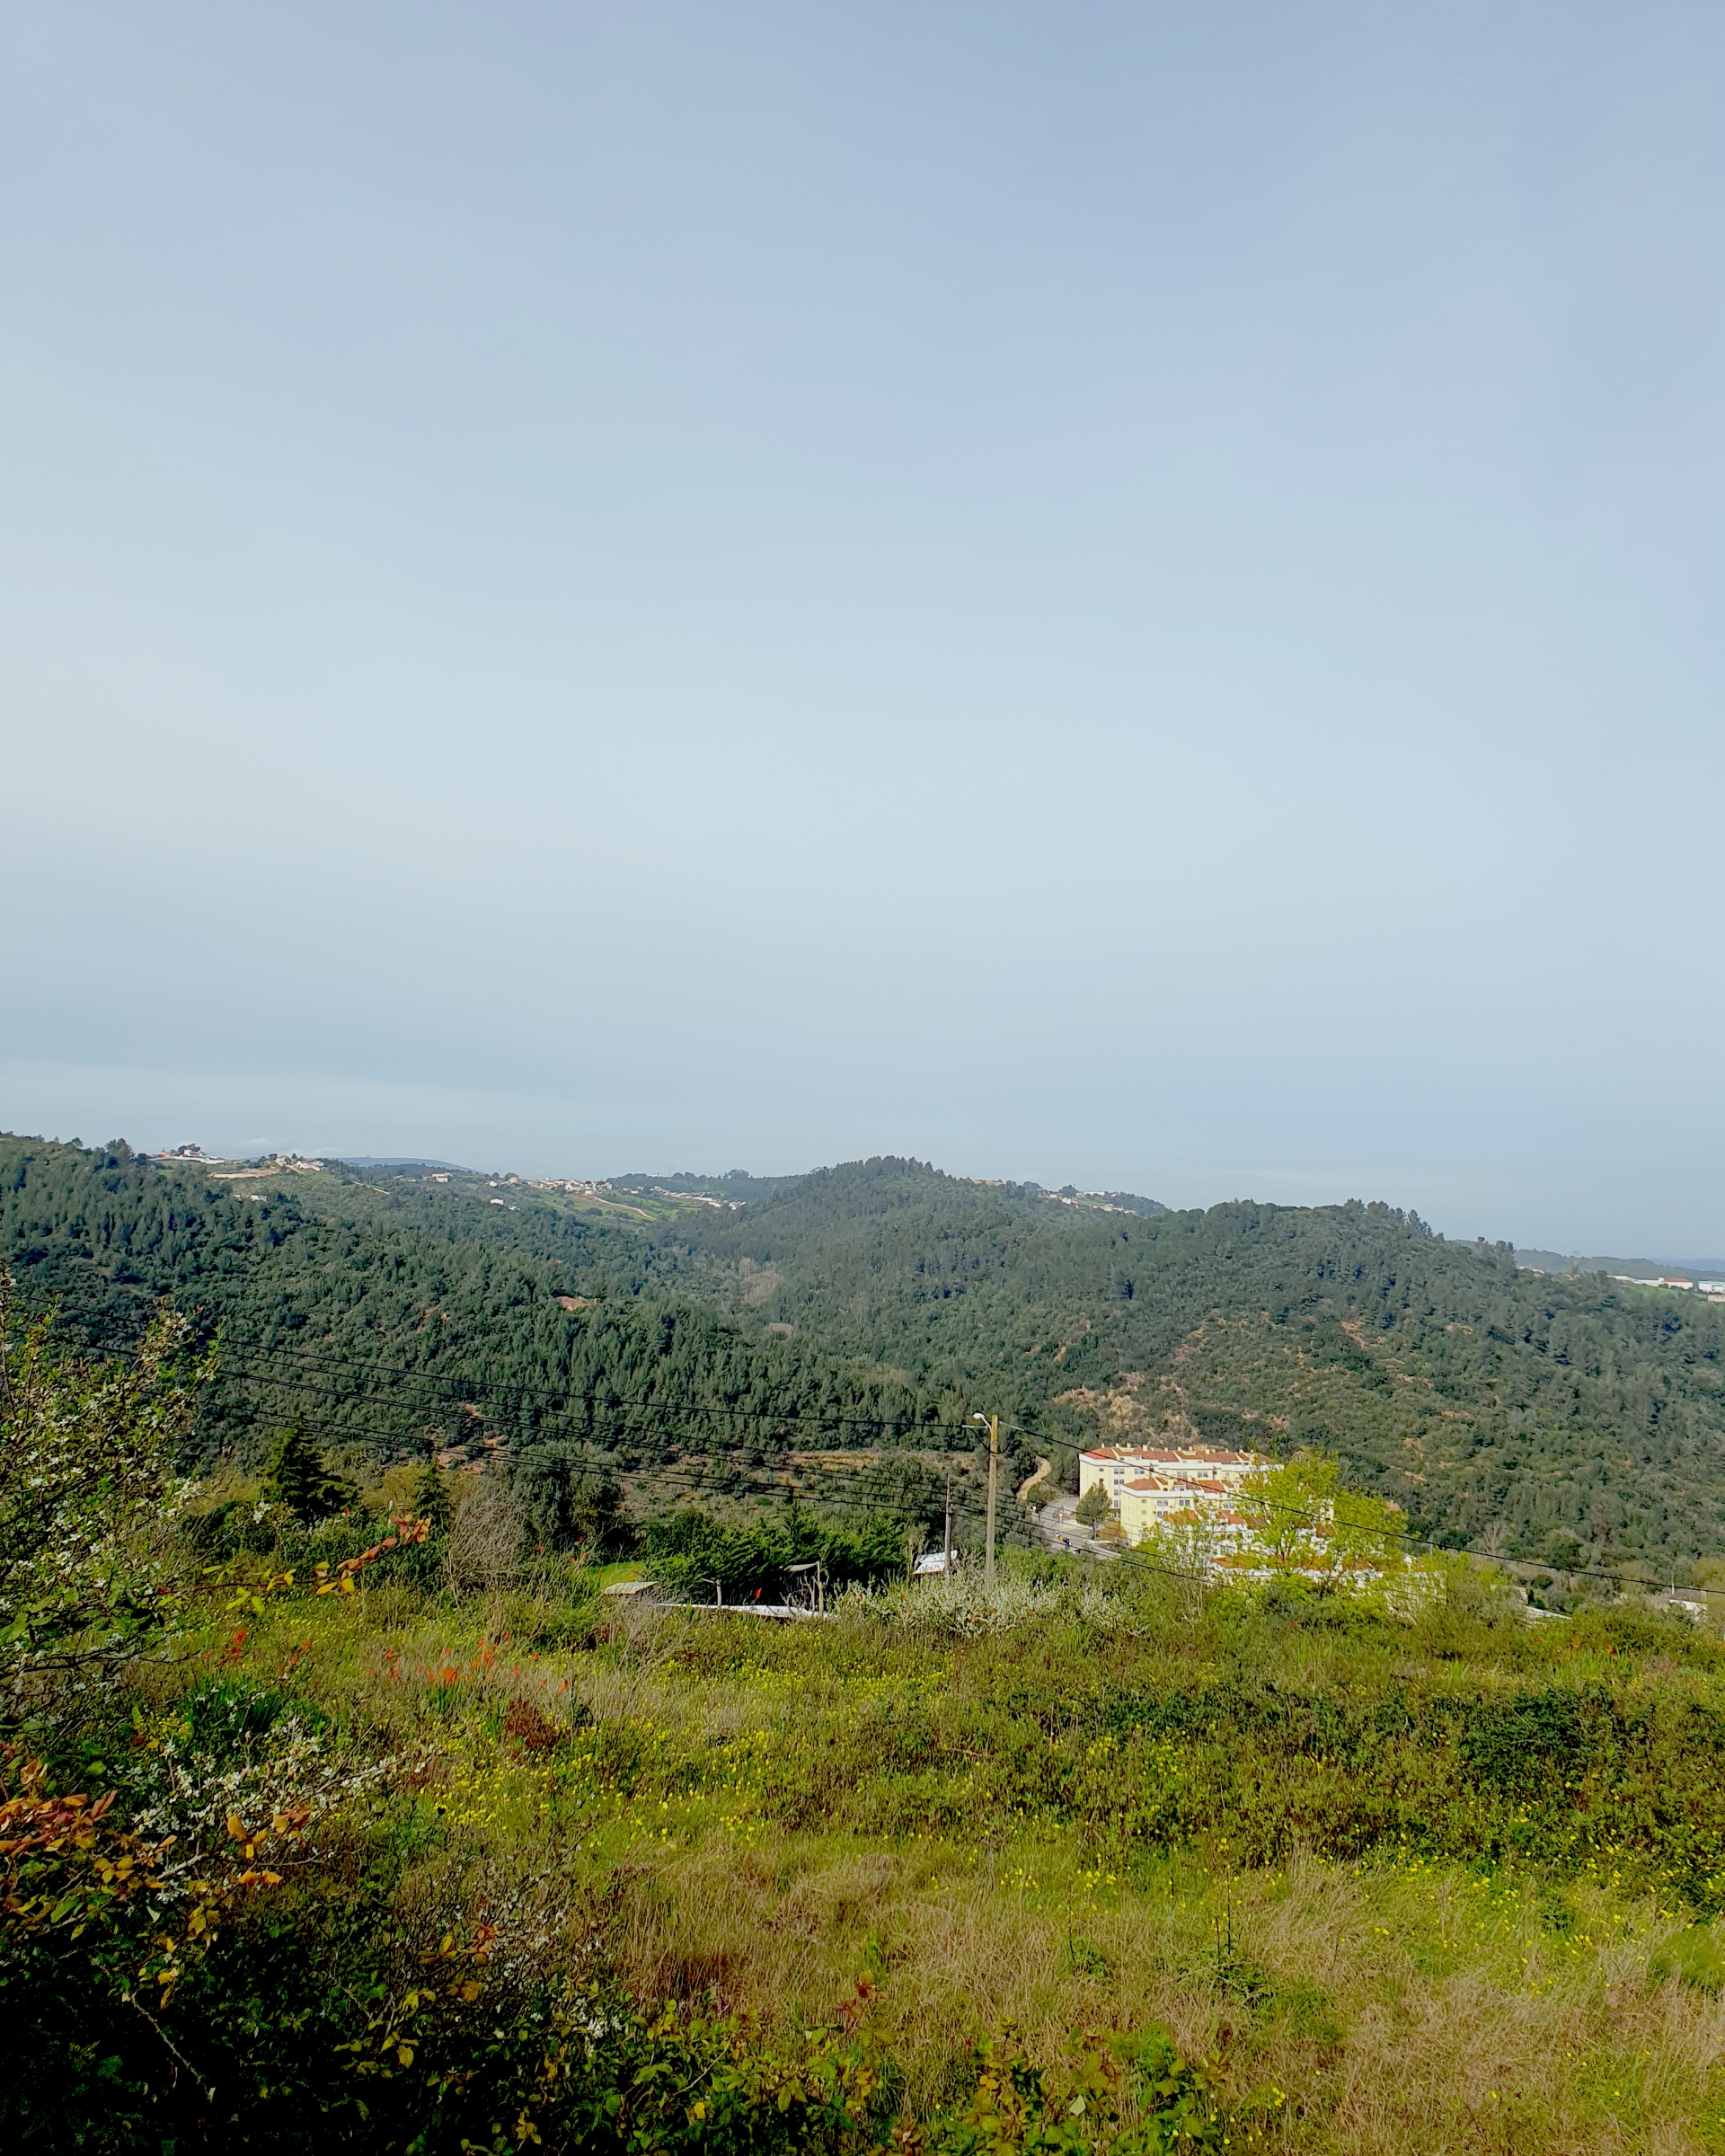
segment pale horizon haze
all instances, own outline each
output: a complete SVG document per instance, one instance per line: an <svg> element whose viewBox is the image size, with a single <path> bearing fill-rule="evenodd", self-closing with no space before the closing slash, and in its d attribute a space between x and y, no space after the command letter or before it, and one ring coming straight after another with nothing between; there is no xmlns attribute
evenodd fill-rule
<svg viewBox="0 0 1725 2156"><path fill-rule="evenodd" d="M0 737L5 795L0 1127L100 1141L431 1156L526 1173L799 1168L891 1151L965 1174L1134 1189L1176 1205L1384 1197L1452 1233L1668 1259L1725 1250L1720 819L1725 791L1725 14L1697 5L826 5L68 4L0 18Z"/></svg>

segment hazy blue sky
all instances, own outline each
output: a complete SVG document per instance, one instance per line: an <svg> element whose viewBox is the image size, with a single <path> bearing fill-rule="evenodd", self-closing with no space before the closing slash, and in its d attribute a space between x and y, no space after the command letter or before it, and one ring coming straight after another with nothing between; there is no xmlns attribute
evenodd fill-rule
<svg viewBox="0 0 1725 2156"><path fill-rule="evenodd" d="M1175 1202L1385 1196L1456 1232L1668 1256L1725 1249L1719 844L1725 677L1725 16L1716 5L855 4L61 4L5 11L0 141L0 641L5 838L0 1124L67 1136L410 1153L536 1171L798 1166L890 1149L969 1172L1135 1188Z"/></svg>

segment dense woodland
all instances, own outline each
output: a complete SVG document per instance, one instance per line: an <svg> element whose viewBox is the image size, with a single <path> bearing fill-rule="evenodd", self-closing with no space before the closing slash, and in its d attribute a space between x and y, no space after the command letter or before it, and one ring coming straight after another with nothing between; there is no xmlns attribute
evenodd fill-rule
<svg viewBox="0 0 1725 2156"><path fill-rule="evenodd" d="M588 1448L624 1462L710 1458L769 1467L792 1447L892 1445L967 1453L972 1412L1001 1410L1015 1424L1013 1472L1042 1451L1069 1481L1073 1446L1105 1435L1190 1434L1280 1453L1314 1443L1339 1454L1356 1480L1399 1501L1416 1532L1552 1562L1673 1561L1712 1553L1725 1538L1725 1386L1720 1313L1692 1298L1518 1270L1507 1246L1455 1245L1385 1204L1290 1208L1242 1203L1157 1214L1066 1203L1034 1186L976 1184L902 1159L851 1163L760 1192L748 1179L657 1178L690 1201L648 1223L603 1215L500 1178L337 1171L223 1185L199 1170L154 1166L119 1145L96 1150L0 1139L0 1244L28 1309L57 1297L67 1341L122 1349L164 1293L222 1346L199 1442L246 1452L297 1407L332 1441L387 1453L503 1434L519 1459L544 1446ZM726 1184L752 1191L740 1210L696 1202Z"/></svg>

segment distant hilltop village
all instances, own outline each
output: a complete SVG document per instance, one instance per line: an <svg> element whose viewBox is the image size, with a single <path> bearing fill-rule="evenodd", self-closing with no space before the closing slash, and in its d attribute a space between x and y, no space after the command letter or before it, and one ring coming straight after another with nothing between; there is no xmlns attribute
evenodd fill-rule
<svg viewBox="0 0 1725 2156"><path fill-rule="evenodd" d="M801 1180L797 1176L755 1178L739 1170L720 1178L681 1173L667 1183L637 1174L604 1179L541 1176L461 1169L445 1162L333 1155L320 1159L279 1151L255 1159L210 1154L199 1144L188 1144L146 1156L164 1166L198 1167L212 1171L212 1180L232 1181L324 1171L386 1169L411 1171L416 1179L446 1187L456 1177L463 1186L479 1186L490 1191L533 1191L650 1221L664 1216L665 1206L643 1207L641 1201L663 1200L672 1208L698 1207L718 1212L739 1210ZM1034 1182L1013 1182L1004 1179L955 1176L948 1180L978 1188L997 1189L1083 1211L1148 1218L1169 1211L1162 1202L1121 1190L1084 1190L1069 1184L1057 1190ZM509 1206L509 1199L491 1197L492 1206Z"/></svg>
<svg viewBox="0 0 1725 2156"><path fill-rule="evenodd" d="M146 1156L164 1164L204 1166L212 1170L211 1180L231 1181L271 1176L285 1172L306 1173L322 1171L325 1162L295 1153L276 1153L243 1165L236 1165L230 1156L211 1156L196 1144L186 1144L167 1152Z"/></svg>
<svg viewBox="0 0 1725 2156"><path fill-rule="evenodd" d="M555 1191L591 1198L601 1197L612 1192L615 1185L608 1181L572 1179L540 1179L527 1178L524 1187L534 1189ZM721 1199L698 1192L673 1190L659 1184L648 1186L651 1194L672 1199L680 1204L696 1204L716 1210L742 1209L748 1201L741 1199ZM506 1180L514 1184L520 1179L511 1176Z"/></svg>
<svg viewBox="0 0 1725 2156"><path fill-rule="evenodd" d="M1711 1300L1725 1301L1725 1279L1702 1279L1686 1277L1668 1275L1652 1277L1623 1274L1611 1274L1607 1277L1613 1280L1644 1287L1694 1292Z"/></svg>

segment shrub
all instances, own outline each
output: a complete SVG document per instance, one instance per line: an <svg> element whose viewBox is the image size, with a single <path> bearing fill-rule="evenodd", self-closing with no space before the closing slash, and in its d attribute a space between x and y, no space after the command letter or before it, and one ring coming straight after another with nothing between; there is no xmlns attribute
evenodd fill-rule
<svg viewBox="0 0 1725 2156"><path fill-rule="evenodd" d="M708 1600L716 1583L727 1600L783 1600L791 1586L790 1567L817 1564L827 1589L850 1584L871 1585L903 1574L904 1543L896 1524L876 1521L856 1530L838 1527L801 1508L787 1507L773 1518L739 1526L730 1526L691 1507L650 1524L647 1533L649 1564L654 1577L693 1599Z"/></svg>
<svg viewBox="0 0 1725 2156"><path fill-rule="evenodd" d="M182 1569L163 1532L182 1507L187 1490L175 1478L173 1460L190 1431L192 1401L175 1374L185 1341L185 1323L164 1306L155 1316L134 1359L120 1365L93 1365L53 1357L49 1321L38 1321L9 1349L4 1343L11 1311L11 1276L0 1265L0 1683L14 1693L32 1677L121 1666L175 1620L182 1605Z"/></svg>

